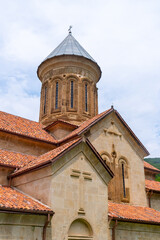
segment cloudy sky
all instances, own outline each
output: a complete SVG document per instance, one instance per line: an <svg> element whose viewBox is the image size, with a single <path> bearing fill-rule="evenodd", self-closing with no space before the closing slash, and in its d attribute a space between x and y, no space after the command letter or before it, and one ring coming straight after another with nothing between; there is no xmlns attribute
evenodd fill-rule
<svg viewBox="0 0 160 240"><path fill-rule="evenodd" d="M47 0L29 0L25 1L17 0L0 0L1 7L0 10L0 109L7 112L27 118L38 121L39 109L39 100L41 84L36 75L37 68L43 59L67 36L69 24L73 26L72 34L97 62L100 66L102 71L102 78L98 84L99 92L99 112L109 108L113 104L135 133L149 151L152 157L160 157L160 0Z"/></svg>

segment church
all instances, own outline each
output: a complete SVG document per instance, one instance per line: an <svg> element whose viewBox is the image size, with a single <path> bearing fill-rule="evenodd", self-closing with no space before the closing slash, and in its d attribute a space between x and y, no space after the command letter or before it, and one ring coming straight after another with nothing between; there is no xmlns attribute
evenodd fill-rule
<svg viewBox="0 0 160 240"><path fill-rule="evenodd" d="M155 181L155 176L160 170L147 163L143 159L150 154L145 147L124 120L120 114L113 106L102 113L98 113L98 102L97 83L101 77L101 70L98 64L78 42L69 30L68 35L46 58L38 67L37 74L42 84L41 90L39 122L33 121L4 112L0 112L0 240L123 240L160 240L160 182Z"/></svg>

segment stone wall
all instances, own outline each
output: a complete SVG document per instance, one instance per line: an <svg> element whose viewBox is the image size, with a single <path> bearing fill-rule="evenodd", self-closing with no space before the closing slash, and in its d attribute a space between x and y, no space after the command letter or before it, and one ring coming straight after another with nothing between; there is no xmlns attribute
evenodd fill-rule
<svg viewBox="0 0 160 240"><path fill-rule="evenodd" d="M111 178L107 172L88 146L83 143L81 143L53 164L52 167L45 168L34 172L17 177L13 181L14 186L43 202L51 207L55 214L52 219L52 240L62 239L64 240L68 240L68 234L75 232L81 236L81 232L77 233L76 227L79 223L81 227L85 225L90 226L87 228L91 229L91 239L97 239L106 240L106 236L108 235L108 197L107 184ZM77 220L76 224L73 224L70 231L70 227L74 220ZM75 229L72 227L75 226Z"/></svg>
<svg viewBox="0 0 160 240"><path fill-rule="evenodd" d="M43 240L42 238L43 228L46 220L46 216L26 214L18 214L4 213L0 213L0 240L26 240ZM50 240L51 238L51 230L50 225L47 229L46 236L46 240Z"/></svg>
<svg viewBox="0 0 160 240"><path fill-rule="evenodd" d="M127 202L133 205L147 206L147 202L145 190L145 184L144 165L143 160L144 156L144 152L142 150L119 120L114 113L112 113L99 122L90 129L90 134L87 135L89 139L96 149L102 156L107 163L111 168L115 175L109 184L109 198L116 202ZM124 168L125 192L126 196L124 198L122 172L121 164L124 163Z"/></svg>
<svg viewBox="0 0 160 240"><path fill-rule="evenodd" d="M47 143L30 139L29 138L25 138L17 135L11 134L4 132L0 132L0 148L6 150L23 153L25 154L38 156L55 148L56 147L52 144Z"/></svg>
<svg viewBox="0 0 160 240"><path fill-rule="evenodd" d="M13 168L1 167L0 165L0 185L8 185L9 181L8 182L7 176L12 173L14 169Z"/></svg>
<svg viewBox="0 0 160 240"><path fill-rule="evenodd" d="M160 238L160 226L146 224L128 223L122 222L118 222L118 224L115 230L115 240L152 240L150 239L159 240ZM112 232L113 223L111 223L110 233L110 237L109 240L111 240Z"/></svg>
<svg viewBox="0 0 160 240"><path fill-rule="evenodd" d="M145 169L145 179L152 180L156 181L155 180L156 173L155 173L151 171L149 171Z"/></svg>
<svg viewBox="0 0 160 240"><path fill-rule="evenodd" d="M155 194L155 192L151 197L151 208L155 208L153 209L160 211L160 192L159 194Z"/></svg>
<svg viewBox="0 0 160 240"><path fill-rule="evenodd" d="M52 59L49 59L41 64L38 69L38 75L42 83L41 94L40 115L39 119L42 124L47 125L51 123L57 119L64 119L73 123L78 124L98 114L98 96L96 84L101 76L101 72L100 69L96 63L91 61L88 59L78 56L59 56ZM71 81L72 83L72 94L73 104L71 104ZM86 98L88 103L85 105ZM88 86L85 88L86 84Z"/></svg>

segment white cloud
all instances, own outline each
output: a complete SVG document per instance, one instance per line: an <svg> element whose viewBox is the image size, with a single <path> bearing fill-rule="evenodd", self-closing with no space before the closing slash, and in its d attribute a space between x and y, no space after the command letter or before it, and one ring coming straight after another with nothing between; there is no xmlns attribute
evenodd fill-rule
<svg viewBox="0 0 160 240"><path fill-rule="evenodd" d="M36 70L38 65L66 36L69 25L73 25L73 35L100 65L102 70L102 78L98 84L99 90L99 109L102 111L114 104L117 109L154 157L155 156L160 156L160 80L160 71L159 67L160 59L160 2L157 0L152 1L148 0L137 0L133 1L127 0L87 0L76 1L70 0L29 0L26 2L18 0L12 1L7 0L1 3L0 18L1 27L0 32L0 50L1 92L0 99L2 104L1 109L6 111L33 119L38 119L40 84L36 78Z"/></svg>
<svg viewBox="0 0 160 240"><path fill-rule="evenodd" d="M0 110L14 114L22 117L34 120L38 120L39 110L40 101L39 99L39 95L31 93L32 92L27 91L28 89L28 81L27 76L21 74L17 74L16 77L8 77L6 80L5 86L0 88L0 98L1 108Z"/></svg>

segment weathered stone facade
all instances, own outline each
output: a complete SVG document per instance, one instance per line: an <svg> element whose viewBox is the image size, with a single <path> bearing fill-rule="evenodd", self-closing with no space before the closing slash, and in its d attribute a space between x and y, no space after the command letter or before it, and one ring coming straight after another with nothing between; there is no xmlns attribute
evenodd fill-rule
<svg viewBox="0 0 160 240"><path fill-rule="evenodd" d="M12 240L19 240L17 239L26 240L30 239L34 240L38 240L42 239L43 229L45 224L46 218L45 216L38 216L30 214L26 215L27 214L4 213L0 213L0 239L3 240L7 240L5 239ZM49 225L46 232L46 238L47 240L51 239L51 228Z"/></svg>
<svg viewBox="0 0 160 240"><path fill-rule="evenodd" d="M91 239L105 239L108 234L108 213L107 209L108 195L107 184L111 178L88 147L83 142L65 155L51 167L45 168L41 170L14 178L12 184L17 188L36 198L42 202L52 207L56 213L52 220L52 239L55 240L59 238L67 240L74 236L69 235L69 230L72 223L77 219L77 229L79 224L81 226L81 221L86 223L91 229L90 235ZM80 237L82 233L78 232L76 237Z"/></svg>
<svg viewBox="0 0 160 240"><path fill-rule="evenodd" d="M159 240L160 236L160 227L155 225L144 224L140 224L134 223L118 222L115 229L115 240L122 240L120 239L127 240L149 240L153 239L155 240ZM112 238L112 230L115 223L114 222L110 225L112 225L110 229L110 236L109 240L113 239Z"/></svg>
<svg viewBox="0 0 160 240"><path fill-rule="evenodd" d="M146 168L144 173L144 157L149 153L113 107L107 111L98 115L97 84L101 75L100 67L94 60L78 43L69 32L67 38L39 65L37 74L42 83L40 113L39 120L42 124L5 114L0 115L0 190L3 189L4 197L0 192L0 239L43 240L118 240L122 239L139 240L160 239L160 189L156 190L145 187L145 178L153 181L158 169ZM14 153L26 154L25 160L20 162ZM120 210L123 205L123 210L133 207L132 212L127 211L125 218ZM19 198L10 194L13 190L19 192ZM116 206L116 210L110 212L110 207ZM4 150L9 152L4 155ZM39 210L38 205L42 205Z"/></svg>
<svg viewBox="0 0 160 240"><path fill-rule="evenodd" d="M38 71L38 76L42 83L41 95L40 114L39 120L45 125L47 125L58 119L63 119L68 121L72 123L79 124L92 117L98 114L98 96L96 84L99 80L101 73L99 66L94 62L79 56L59 56L54 58L46 60L39 66ZM73 103L71 105L71 82L73 85L73 91L72 95L73 99ZM85 91L87 91L87 106L85 106ZM57 97L56 94L56 87L57 89Z"/></svg>
<svg viewBox="0 0 160 240"><path fill-rule="evenodd" d="M109 184L109 199L115 202L124 202L129 203L134 205L138 205L147 206L147 202L145 190L144 186L145 186L144 166L143 162L144 154L140 148L138 149L136 142L132 139L129 133L119 121L113 112L110 116L100 122L90 129L90 134L88 138L94 146L106 161L114 173L115 175ZM123 195L122 176L122 163L124 163L126 196ZM137 197L137 192L139 193Z"/></svg>

